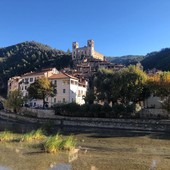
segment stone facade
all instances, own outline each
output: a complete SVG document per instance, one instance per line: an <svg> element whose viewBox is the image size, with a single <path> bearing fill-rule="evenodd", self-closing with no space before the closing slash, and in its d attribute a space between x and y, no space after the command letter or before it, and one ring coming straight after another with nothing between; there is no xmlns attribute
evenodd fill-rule
<svg viewBox="0 0 170 170"><path fill-rule="evenodd" d="M94 50L94 41L92 40L88 40L87 42L87 46L81 47L80 48L78 42L73 42L72 45L72 59L73 61L86 59L87 58L91 58L98 59L103 61L104 59L104 55L103 55L98 52Z"/></svg>

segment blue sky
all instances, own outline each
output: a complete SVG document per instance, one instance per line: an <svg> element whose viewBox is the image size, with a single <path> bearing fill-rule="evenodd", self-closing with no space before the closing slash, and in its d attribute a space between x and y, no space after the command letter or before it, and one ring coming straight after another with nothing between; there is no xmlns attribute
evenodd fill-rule
<svg viewBox="0 0 170 170"><path fill-rule="evenodd" d="M64 50L71 49L73 41L78 41L80 46L86 45L88 39L93 39L95 42L95 49L107 56L118 56L134 54L144 55L149 52L156 51L166 47L170 47L170 0L1 0L0 3L1 10L0 11L0 47L4 47L25 41L33 40L50 46L53 48Z"/></svg>

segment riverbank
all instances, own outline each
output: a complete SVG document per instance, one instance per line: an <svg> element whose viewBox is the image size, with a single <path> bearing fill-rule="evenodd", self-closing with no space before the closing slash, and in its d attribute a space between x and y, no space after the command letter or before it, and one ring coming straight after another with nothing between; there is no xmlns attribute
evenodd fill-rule
<svg viewBox="0 0 170 170"><path fill-rule="evenodd" d="M45 118L29 117L19 114L4 112L5 111L0 111L0 118L6 119L12 121L26 122L30 123L39 124L50 123L55 126L59 126L64 127L64 126L81 127L103 128L114 129L127 129L136 130L161 131L170 131L170 120L153 120L147 119L143 120L137 119L119 119L93 118L67 117L56 115L52 118Z"/></svg>

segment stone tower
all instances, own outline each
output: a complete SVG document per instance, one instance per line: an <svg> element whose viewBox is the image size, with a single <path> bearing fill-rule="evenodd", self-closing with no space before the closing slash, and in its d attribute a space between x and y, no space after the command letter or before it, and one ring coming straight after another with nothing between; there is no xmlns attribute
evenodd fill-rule
<svg viewBox="0 0 170 170"><path fill-rule="evenodd" d="M89 57L93 56L94 50L94 40L88 40L87 43L87 50Z"/></svg>
<svg viewBox="0 0 170 170"><path fill-rule="evenodd" d="M77 55L76 52L77 54L77 49L79 46L78 42L73 42L72 45L72 60L75 60Z"/></svg>

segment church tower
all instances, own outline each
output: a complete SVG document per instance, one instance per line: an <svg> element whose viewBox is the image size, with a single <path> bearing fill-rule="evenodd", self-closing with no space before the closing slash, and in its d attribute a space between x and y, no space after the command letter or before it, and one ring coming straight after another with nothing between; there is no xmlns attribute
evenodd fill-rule
<svg viewBox="0 0 170 170"><path fill-rule="evenodd" d="M78 42L73 42L72 45L72 60L75 60L77 56L77 48L79 47Z"/></svg>

